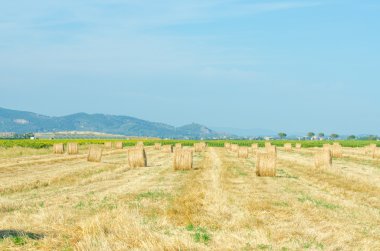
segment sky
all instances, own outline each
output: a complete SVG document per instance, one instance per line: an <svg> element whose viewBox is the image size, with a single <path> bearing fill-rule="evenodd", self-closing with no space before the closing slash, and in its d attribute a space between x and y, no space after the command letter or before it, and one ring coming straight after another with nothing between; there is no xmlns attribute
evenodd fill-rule
<svg viewBox="0 0 380 251"><path fill-rule="evenodd" d="M177 126L195 122L212 127L226 127L246 129L260 128L291 133L309 131L346 134L380 134L380 1L376 0L217 0L161 0L71 0L59 1L37 0L13 0L0 2L0 107L35 112L47 115L58 116L79 112L127 115Z"/></svg>

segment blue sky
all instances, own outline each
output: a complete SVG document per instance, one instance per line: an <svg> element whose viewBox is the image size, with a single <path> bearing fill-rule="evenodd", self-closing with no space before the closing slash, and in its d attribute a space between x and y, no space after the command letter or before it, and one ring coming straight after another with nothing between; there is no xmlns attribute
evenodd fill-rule
<svg viewBox="0 0 380 251"><path fill-rule="evenodd" d="M367 133L380 134L380 31L380 1L320 0L269 1L227 0L160 1L128 0L72 0L58 1L36 0L13 0L0 3L0 106L8 108L33 111L49 115L62 115L78 112L120 114L177 125L196 122L210 126L244 128L264 128L276 131L297 132L318 131L343 133Z"/></svg>

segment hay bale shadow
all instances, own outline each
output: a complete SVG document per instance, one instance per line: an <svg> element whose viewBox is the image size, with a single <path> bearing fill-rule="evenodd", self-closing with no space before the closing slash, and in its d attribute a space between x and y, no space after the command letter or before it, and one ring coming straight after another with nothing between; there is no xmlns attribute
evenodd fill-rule
<svg viewBox="0 0 380 251"><path fill-rule="evenodd" d="M39 240L44 238L45 236L42 234L33 233L20 230L15 230L7 229L5 230L0 230L0 240L3 239L10 238L23 237L27 237L34 240Z"/></svg>

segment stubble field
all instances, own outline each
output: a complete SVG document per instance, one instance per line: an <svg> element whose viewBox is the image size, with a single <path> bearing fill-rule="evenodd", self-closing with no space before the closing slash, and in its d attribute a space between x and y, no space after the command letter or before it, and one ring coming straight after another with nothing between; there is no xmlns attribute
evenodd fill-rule
<svg viewBox="0 0 380 251"><path fill-rule="evenodd" d="M286 152L279 148L276 177L257 177L255 173L255 157L251 152L248 159L240 159L232 152L220 147L208 147L204 153L194 153L194 169L189 171L173 171L173 154L147 147L148 167L131 169L128 164L126 150L104 150L101 164L87 162L87 146L81 146L79 155L53 155L51 149L10 148L0 150L0 250L207 250L380 250L380 160L364 155L361 149L345 148L343 158L334 159L332 169L315 169L313 156L317 147Z"/></svg>

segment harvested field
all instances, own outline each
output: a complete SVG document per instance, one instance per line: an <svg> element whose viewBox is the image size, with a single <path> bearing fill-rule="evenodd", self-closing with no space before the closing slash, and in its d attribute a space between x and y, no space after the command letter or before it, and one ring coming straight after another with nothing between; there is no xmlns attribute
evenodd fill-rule
<svg viewBox="0 0 380 251"><path fill-rule="evenodd" d="M114 150L104 149L100 162L87 162L88 149L81 146L77 155L55 155L51 149L32 150L16 148L20 155L8 149L0 149L0 250L211 250L380 250L380 161L369 156L360 148L342 148L342 157L333 158L333 168L315 169L314 164L314 154L320 152L322 148L308 148L290 152L277 149L276 177L256 177L256 161L254 155L247 158L238 158L236 153L223 148L207 147L205 151L193 153L193 170L173 171L173 153L154 150L154 146L146 147L147 167L135 168L128 167L127 149Z"/></svg>

